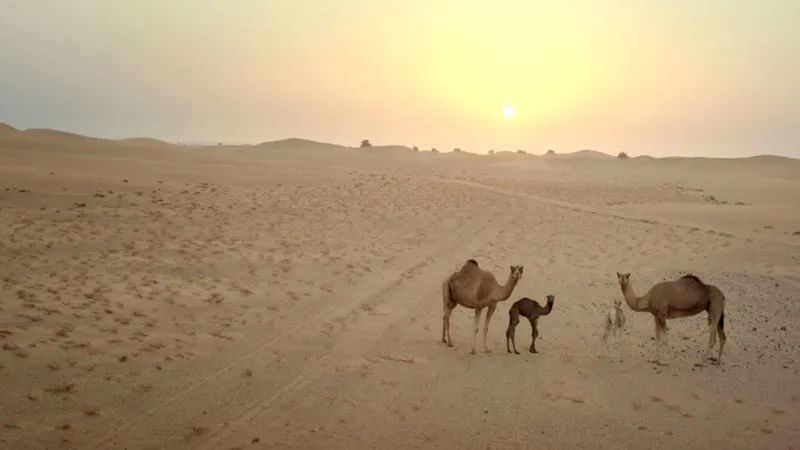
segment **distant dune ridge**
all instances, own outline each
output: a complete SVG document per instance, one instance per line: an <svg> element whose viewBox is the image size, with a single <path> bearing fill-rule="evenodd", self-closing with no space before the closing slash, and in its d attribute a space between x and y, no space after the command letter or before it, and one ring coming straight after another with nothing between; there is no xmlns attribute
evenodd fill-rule
<svg viewBox="0 0 800 450"><path fill-rule="evenodd" d="M127 147L141 149L178 150L183 151L187 149L186 145L171 143L158 139L142 137L121 139L117 140L91 137L73 133L49 129L33 129L19 130L10 125L0 122L0 148L35 148L43 150L57 150L57 146L63 150L81 150L71 147L67 144L81 143L85 148L105 144L110 150ZM275 151L357 150L363 153L411 154L416 153L423 156L431 153L424 150L416 152L409 146L399 145L375 145L368 147L347 146L298 138L288 138L275 141L270 141L249 145L228 145L224 144L192 145L192 149L257 149ZM715 161L756 160L768 164L774 162L791 163L798 160L794 158L766 154L749 157L737 158L693 157L654 157L647 155L635 156L630 159L681 160L706 160ZM616 159L616 156L596 150L584 149L572 152L557 152L549 158L576 159L600 159L609 160ZM490 156L512 156L520 158L543 156L545 154L523 153L500 150ZM458 157L473 155L484 156L484 154L465 151L453 152L449 151L438 154Z"/></svg>

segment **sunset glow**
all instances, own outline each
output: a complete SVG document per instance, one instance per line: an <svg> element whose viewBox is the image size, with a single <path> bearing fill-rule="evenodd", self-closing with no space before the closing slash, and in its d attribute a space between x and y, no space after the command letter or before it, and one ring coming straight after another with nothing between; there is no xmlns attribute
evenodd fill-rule
<svg viewBox="0 0 800 450"><path fill-rule="evenodd" d="M502 107L503 116L507 119L512 119L516 116L517 112L517 110L515 106L511 105L506 105Z"/></svg>
<svg viewBox="0 0 800 450"><path fill-rule="evenodd" d="M741 155L768 152L798 155L800 147L800 28L794 25L800 11L798 2L617 2L595 8L592 3L411 1L386 3L361 0L238 1L112 2L93 0L69 2L35 2L5 1L0 19L0 119L24 127L54 127L112 137L147 135L173 140L256 142L293 136L353 145L368 137L372 142L447 148L461 146L480 153L495 148L626 150L631 153ZM512 105L497 106L507 99L524 106L524 115L509 112Z"/></svg>

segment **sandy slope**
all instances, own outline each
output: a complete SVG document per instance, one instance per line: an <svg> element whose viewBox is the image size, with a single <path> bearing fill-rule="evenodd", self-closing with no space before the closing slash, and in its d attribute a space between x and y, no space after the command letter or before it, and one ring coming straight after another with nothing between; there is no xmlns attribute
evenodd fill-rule
<svg viewBox="0 0 800 450"><path fill-rule="evenodd" d="M360 150L292 140L252 147L188 149L150 140L102 141L49 132L0 130L0 448L489 448L788 448L800 441L800 349L796 324L800 303L800 171L796 161L766 157L743 160L615 160L595 157L550 158L503 154L485 157L415 153L399 148ZM726 291L728 344L723 367L694 367L707 338L704 315L670 322L672 359L669 367L651 365L653 325L649 316L628 311L629 333L607 351L599 342L604 311L619 294L615 271L631 271L640 294L652 283L691 271ZM469 355L472 313L459 307L452 316L454 350L441 345L441 280L469 257L505 279L509 264L525 264L525 275L511 298L557 296L554 313L540 321L540 354L507 355L503 346L509 301L500 305L489 331L490 354ZM528 348L528 325L518 328L518 348Z"/></svg>

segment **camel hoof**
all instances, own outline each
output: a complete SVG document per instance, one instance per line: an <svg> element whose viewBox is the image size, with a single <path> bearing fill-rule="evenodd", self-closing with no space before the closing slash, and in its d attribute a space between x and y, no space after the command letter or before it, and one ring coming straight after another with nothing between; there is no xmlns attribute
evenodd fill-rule
<svg viewBox="0 0 800 450"><path fill-rule="evenodd" d="M485 348L484 353L491 353L492 351L488 349L486 349Z"/></svg>
<svg viewBox="0 0 800 450"><path fill-rule="evenodd" d="M474 349L472 349L470 353L470 354L475 355L477 354L476 350Z"/></svg>
<svg viewBox="0 0 800 450"><path fill-rule="evenodd" d="M451 348L455 346L451 343L447 343L447 346Z"/></svg>
<svg viewBox="0 0 800 450"><path fill-rule="evenodd" d="M514 353L518 355L521 354L519 352L515 351Z"/></svg>
<svg viewBox="0 0 800 450"><path fill-rule="evenodd" d="M721 365L721 361L720 361L716 359L714 359L711 364L715 366L719 366Z"/></svg>
<svg viewBox="0 0 800 450"><path fill-rule="evenodd" d="M705 358L708 360L711 361L717 361L717 358L712 356L709 356Z"/></svg>

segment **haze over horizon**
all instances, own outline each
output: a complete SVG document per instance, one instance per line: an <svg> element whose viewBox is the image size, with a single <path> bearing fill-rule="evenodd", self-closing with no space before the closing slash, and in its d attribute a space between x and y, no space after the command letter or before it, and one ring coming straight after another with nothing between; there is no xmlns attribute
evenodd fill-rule
<svg viewBox="0 0 800 450"><path fill-rule="evenodd" d="M768 153L800 158L800 30L796 26L800 3L789 1L672 2L668 4L621 2L599 6L594 3L573 1L554 5L514 0L501 4L415 0L398 4L368 2L364 0L222 3L209 1L135 2L9 0L0 7L0 120L18 128L52 128L100 137L118 138L142 136L190 143L253 143L295 137L346 145L369 139L375 144L399 144L448 151L455 147L482 154L490 149L569 152L589 148L609 153L624 151L632 155L737 157Z"/></svg>

